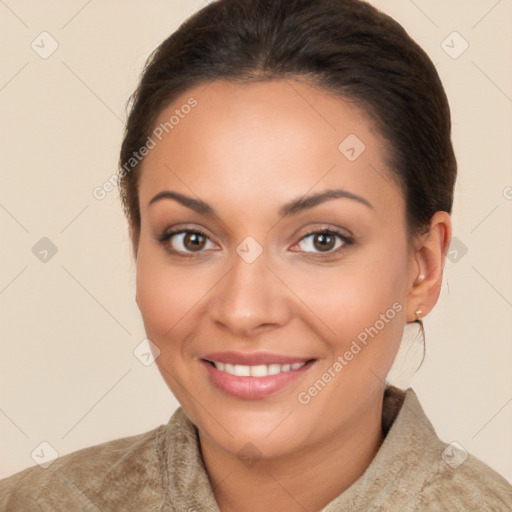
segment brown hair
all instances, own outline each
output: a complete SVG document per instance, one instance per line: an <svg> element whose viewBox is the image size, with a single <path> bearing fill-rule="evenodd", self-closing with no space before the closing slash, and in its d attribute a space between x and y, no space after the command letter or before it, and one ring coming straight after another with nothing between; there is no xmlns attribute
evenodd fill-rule
<svg viewBox="0 0 512 512"><path fill-rule="evenodd" d="M196 85L216 80L243 82L293 78L304 80L344 99L358 103L374 120L380 133L389 144L388 164L405 197L409 234L427 231L431 218L437 210L451 213L457 166L451 141L451 125L449 105L437 71L426 53L410 38L401 25L369 4L359 0L218 0L203 8L188 19L154 51L147 61L138 87L134 93L120 154L119 186L124 209L131 225L137 232L140 226L140 216L137 188L139 162L131 157L145 144L158 116L179 94ZM136 164L126 167L130 160Z"/></svg>

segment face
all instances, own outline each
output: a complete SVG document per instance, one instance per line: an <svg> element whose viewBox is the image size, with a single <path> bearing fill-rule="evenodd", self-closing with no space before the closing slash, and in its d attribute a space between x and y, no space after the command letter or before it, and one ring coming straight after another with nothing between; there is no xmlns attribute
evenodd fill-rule
<svg viewBox="0 0 512 512"><path fill-rule="evenodd" d="M401 340L413 268L407 242L404 200L383 161L387 147L364 112L328 93L296 81L275 81L244 85L216 82L190 89L163 111L155 126L168 123L143 161L139 183L141 222L136 256L137 300L148 336L160 351L157 363L161 374L202 436L234 455L250 441L265 458L281 456L325 442L352 429L375 404Z"/></svg>

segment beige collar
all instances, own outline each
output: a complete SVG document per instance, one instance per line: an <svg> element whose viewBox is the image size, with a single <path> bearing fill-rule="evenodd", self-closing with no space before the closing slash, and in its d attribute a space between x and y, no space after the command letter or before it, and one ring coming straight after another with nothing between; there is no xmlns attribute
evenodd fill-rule
<svg viewBox="0 0 512 512"><path fill-rule="evenodd" d="M388 387L385 392L383 406L383 430L386 436L377 454L365 472L349 488L323 508L321 512L330 512L346 510L363 510L382 501L389 501L390 494L394 495L393 502L398 510L412 499L416 493L420 492L425 480L439 462L441 452L435 448L443 446L421 407L415 392L410 388L406 392L394 387ZM180 406L167 424L164 458L168 459L163 469L164 477L164 488L168 491L165 498L170 508L177 504L186 505L191 510L219 512L201 456L199 448L197 431Z"/></svg>

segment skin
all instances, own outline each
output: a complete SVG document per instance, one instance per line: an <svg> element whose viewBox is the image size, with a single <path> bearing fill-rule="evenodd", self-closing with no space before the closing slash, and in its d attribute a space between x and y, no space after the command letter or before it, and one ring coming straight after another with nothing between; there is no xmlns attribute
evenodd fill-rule
<svg viewBox="0 0 512 512"><path fill-rule="evenodd" d="M157 363L161 374L198 430L203 458L221 511L317 511L349 487L367 468L382 442L381 417L385 379L398 349L405 323L414 321L419 308L425 317L438 300L446 251L451 237L450 215L438 211L431 220L430 232L408 243L404 199L384 162L387 145L375 130L373 121L354 105L296 80L237 84L217 81L188 90L163 111L156 125L165 121L192 96L199 104L144 158L139 183L141 227L131 226L137 273L137 299L147 334L160 351ZM266 399L248 400L228 396L211 384L198 358L210 352L227 350L246 352L269 352L317 359L313 367L296 382ZM298 403L297 394L306 390L346 351L360 332L372 325L396 302L403 308L308 404ZM347 198L330 199L310 209L279 219L279 206L306 194L342 188L367 200L371 207ZM175 201L166 198L149 205L153 197L166 189L208 202L217 215L201 215ZM164 231L174 227L202 230L207 236L198 252L180 234L162 244L157 239ZM337 148L349 134L355 134L367 147L355 161L349 161ZM253 263L246 263L235 250L248 235L254 238L264 251ZM321 233L327 227L353 237L354 244L346 245L335 236L323 251L313 230ZM236 454L250 441L261 458L248 467ZM168 252L165 247L194 255L190 258Z"/></svg>

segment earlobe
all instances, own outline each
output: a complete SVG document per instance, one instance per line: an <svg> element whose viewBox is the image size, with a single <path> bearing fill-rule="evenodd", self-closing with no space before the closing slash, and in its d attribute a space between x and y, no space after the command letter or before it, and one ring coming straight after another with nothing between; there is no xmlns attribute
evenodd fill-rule
<svg viewBox="0 0 512 512"><path fill-rule="evenodd" d="M444 264L451 236L451 219L449 213L440 211L435 213L431 220L429 232L421 238L414 255L415 263L411 271L413 280L408 298L407 321L412 322L427 315L433 308L437 302L441 290Z"/></svg>

